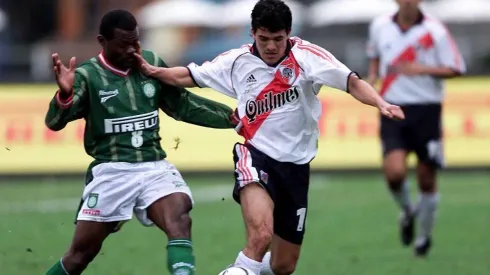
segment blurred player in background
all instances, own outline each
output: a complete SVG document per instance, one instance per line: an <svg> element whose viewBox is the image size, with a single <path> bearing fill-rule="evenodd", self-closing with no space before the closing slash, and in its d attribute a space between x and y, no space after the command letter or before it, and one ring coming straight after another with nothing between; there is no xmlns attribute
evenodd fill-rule
<svg viewBox="0 0 490 275"><path fill-rule="evenodd" d="M348 92L360 102L377 107L388 118L403 118L403 113L399 107L386 103L369 84L363 81L325 49L296 37L290 38L292 15L288 6L280 0L260 0L251 13L253 45L245 45L240 48L231 50L200 66L192 64L187 67L178 67L163 69L151 65L141 58L143 72L171 85L187 87L209 87L238 100L238 114L240 118L240 126L236 128L246 141L243 145L238 143L233 147L236 183L233 194L236 201L241 204L247 235L247 243L236 259L234 266L247 268L256 273L283 275L293 273L298 260L306 226L310 169L309 163L317 154L317 142L319 135L318 124L321 114L321 104L317 96L324 85ZM271 252L266 254L269 247Z"/></svg>
<svg viewBox="0 0 490 275"><path fill-rule="evenodd" d="M61 62L57 54L53 54L53 65L59 89L50 104L46 119L46 126L53 131L60 131L71 121L84 118L86 122L84 145L86 152L96 160L89 167L73 240L68 252L48 271L49 275L81 274L98 253L109 234L118 230L122 224L132 218L133 211L141 223L146 226L155 225L165 232L168 238L167 250L167 263L170 274L188 275L194 273L194 258L191 237L191 219L189 213L193 206L191 191L176 168L166 160L166 154L160 145L159 126L159 108L174 119L197 125L214 128L233 128L237 125L231 119L234 110L225 105L202 98L183 89L168 85L142 75L137 69L137 60L133 54L139 52L144 59L158 67L166 67L165 63L151 51L141 51L136 20L131 13L123 10L116 10L105 14L100 24L100 34L98 38L103 50L99 55L75 67L75 58L71 59L68 69Z"/></svg>
<svg viewBox="0 0 490 275"><path fill-rule="evenodd" d="M401 106L406 116L405 120L399 122L381 117L380 131L384 160L383 169L388 186L402 211L400 219L401 242L408 246L413 242L415 217L419 220L420 225L415 243L415 255L426 255L431 247L431 237L439 196L436 183L436 170L444 166L442 139L441 107L444 95L443 90L443 79L457 76L465 73L465 64L449 32L441 22L421 12L419 4L422 0L396 0L400 8L396 14L375 19L370 25L367 55L370 60L368 83L374 85L379 75L382 81L380 94L388 102ZM410 200L410 192L407 180L407 155L411 152L415 152L418 158L416 170L420 193L418 205L414 207Z"/></svg>

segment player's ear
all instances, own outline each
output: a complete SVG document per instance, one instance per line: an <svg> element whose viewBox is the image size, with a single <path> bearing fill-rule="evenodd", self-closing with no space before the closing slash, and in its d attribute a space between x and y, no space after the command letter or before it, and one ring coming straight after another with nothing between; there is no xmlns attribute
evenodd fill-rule
<svg viewBox="0 0 490 275"><path fill-rule="evenodd" d="M97 39L99 43L102 47L105 47L106 41L106 40L102 35L98 35L97 38Z"/></svg>

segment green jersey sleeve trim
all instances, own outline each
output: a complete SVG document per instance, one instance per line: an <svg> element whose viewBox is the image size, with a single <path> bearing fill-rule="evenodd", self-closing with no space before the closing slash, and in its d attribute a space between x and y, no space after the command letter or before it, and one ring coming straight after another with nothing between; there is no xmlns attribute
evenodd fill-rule
<svg viewBox="0 0 490 275"><path fill-rule="evenodd" d="M45 123L48 128L54 131L62 130L69 122L79 119L85 116L87 109L88 99L88 89L89 73L84 67L78 67L75 72L75 79L73 87L73 93L71 102L61 107L57 99L58 91L49 104L49 108L45 118Z"/></svg>

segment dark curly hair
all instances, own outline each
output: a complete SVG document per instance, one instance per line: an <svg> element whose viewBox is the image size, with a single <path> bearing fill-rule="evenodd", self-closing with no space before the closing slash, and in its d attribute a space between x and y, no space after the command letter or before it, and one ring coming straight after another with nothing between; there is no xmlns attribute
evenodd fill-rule
<svg viewBox="0 0 490 275"><path fill-rule="evenodd" d="M281 0L259 0L256 4L252 11L251 16L252 22L251 20L252 30L255 32L257 29L262 28L266 29L271 32L277 32L283 30L289 33L291 31L292 23L292 16L290 8Z"/></svg>
<svg viewBox="0 0 490 275"><path fill-rule="evenodd" d="M134 31L137 27L137 22L134 16L128 11L120 9L112 10L105 14L101 20L99 30L99 34L108 39L112 39L114 35L114 29L121 29L127 31Z"/></svg>

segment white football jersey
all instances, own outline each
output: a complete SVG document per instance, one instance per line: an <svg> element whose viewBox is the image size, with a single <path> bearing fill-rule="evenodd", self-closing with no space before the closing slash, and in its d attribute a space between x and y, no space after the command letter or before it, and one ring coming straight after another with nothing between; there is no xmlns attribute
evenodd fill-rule
<svg viewBox="0 0 490 275"><path fill-rule="evenodd" d="M315 156L317 152L317 140L319 136L318 124L321 114L321 101L316 97L323 85L347 92L348 78L352 72L325 49L293 36L288 42L288 49L287 56L274 67L269 66L260 58L254 45L245 45L240 48L231 50L220 55L211 62L207 62L200 66L193 63L188 66L194 80L198 86L211 88L231 97L238 99L238 104L237 108L242 126L239 132L247 142L268 156L278 161L302 164L310 162Z"/></svg>
<svg viewBox="0 0 490 275"><path fill-rule="evenodd" d="M463 75L466 71L465 63L450 33L443 24L434 18L423 14L414 26L404 32L395 21L396 15L391 15L378 17L370 24L367 48L367 54L369 58L379 58L379 75L382 81L380 93L386 101L396 104L404 105L409 104L439 103L444 99L443 79L425 75L410 76L397 74L390 69L402 62L416 62L428 66L449 67Z"/></svg>

